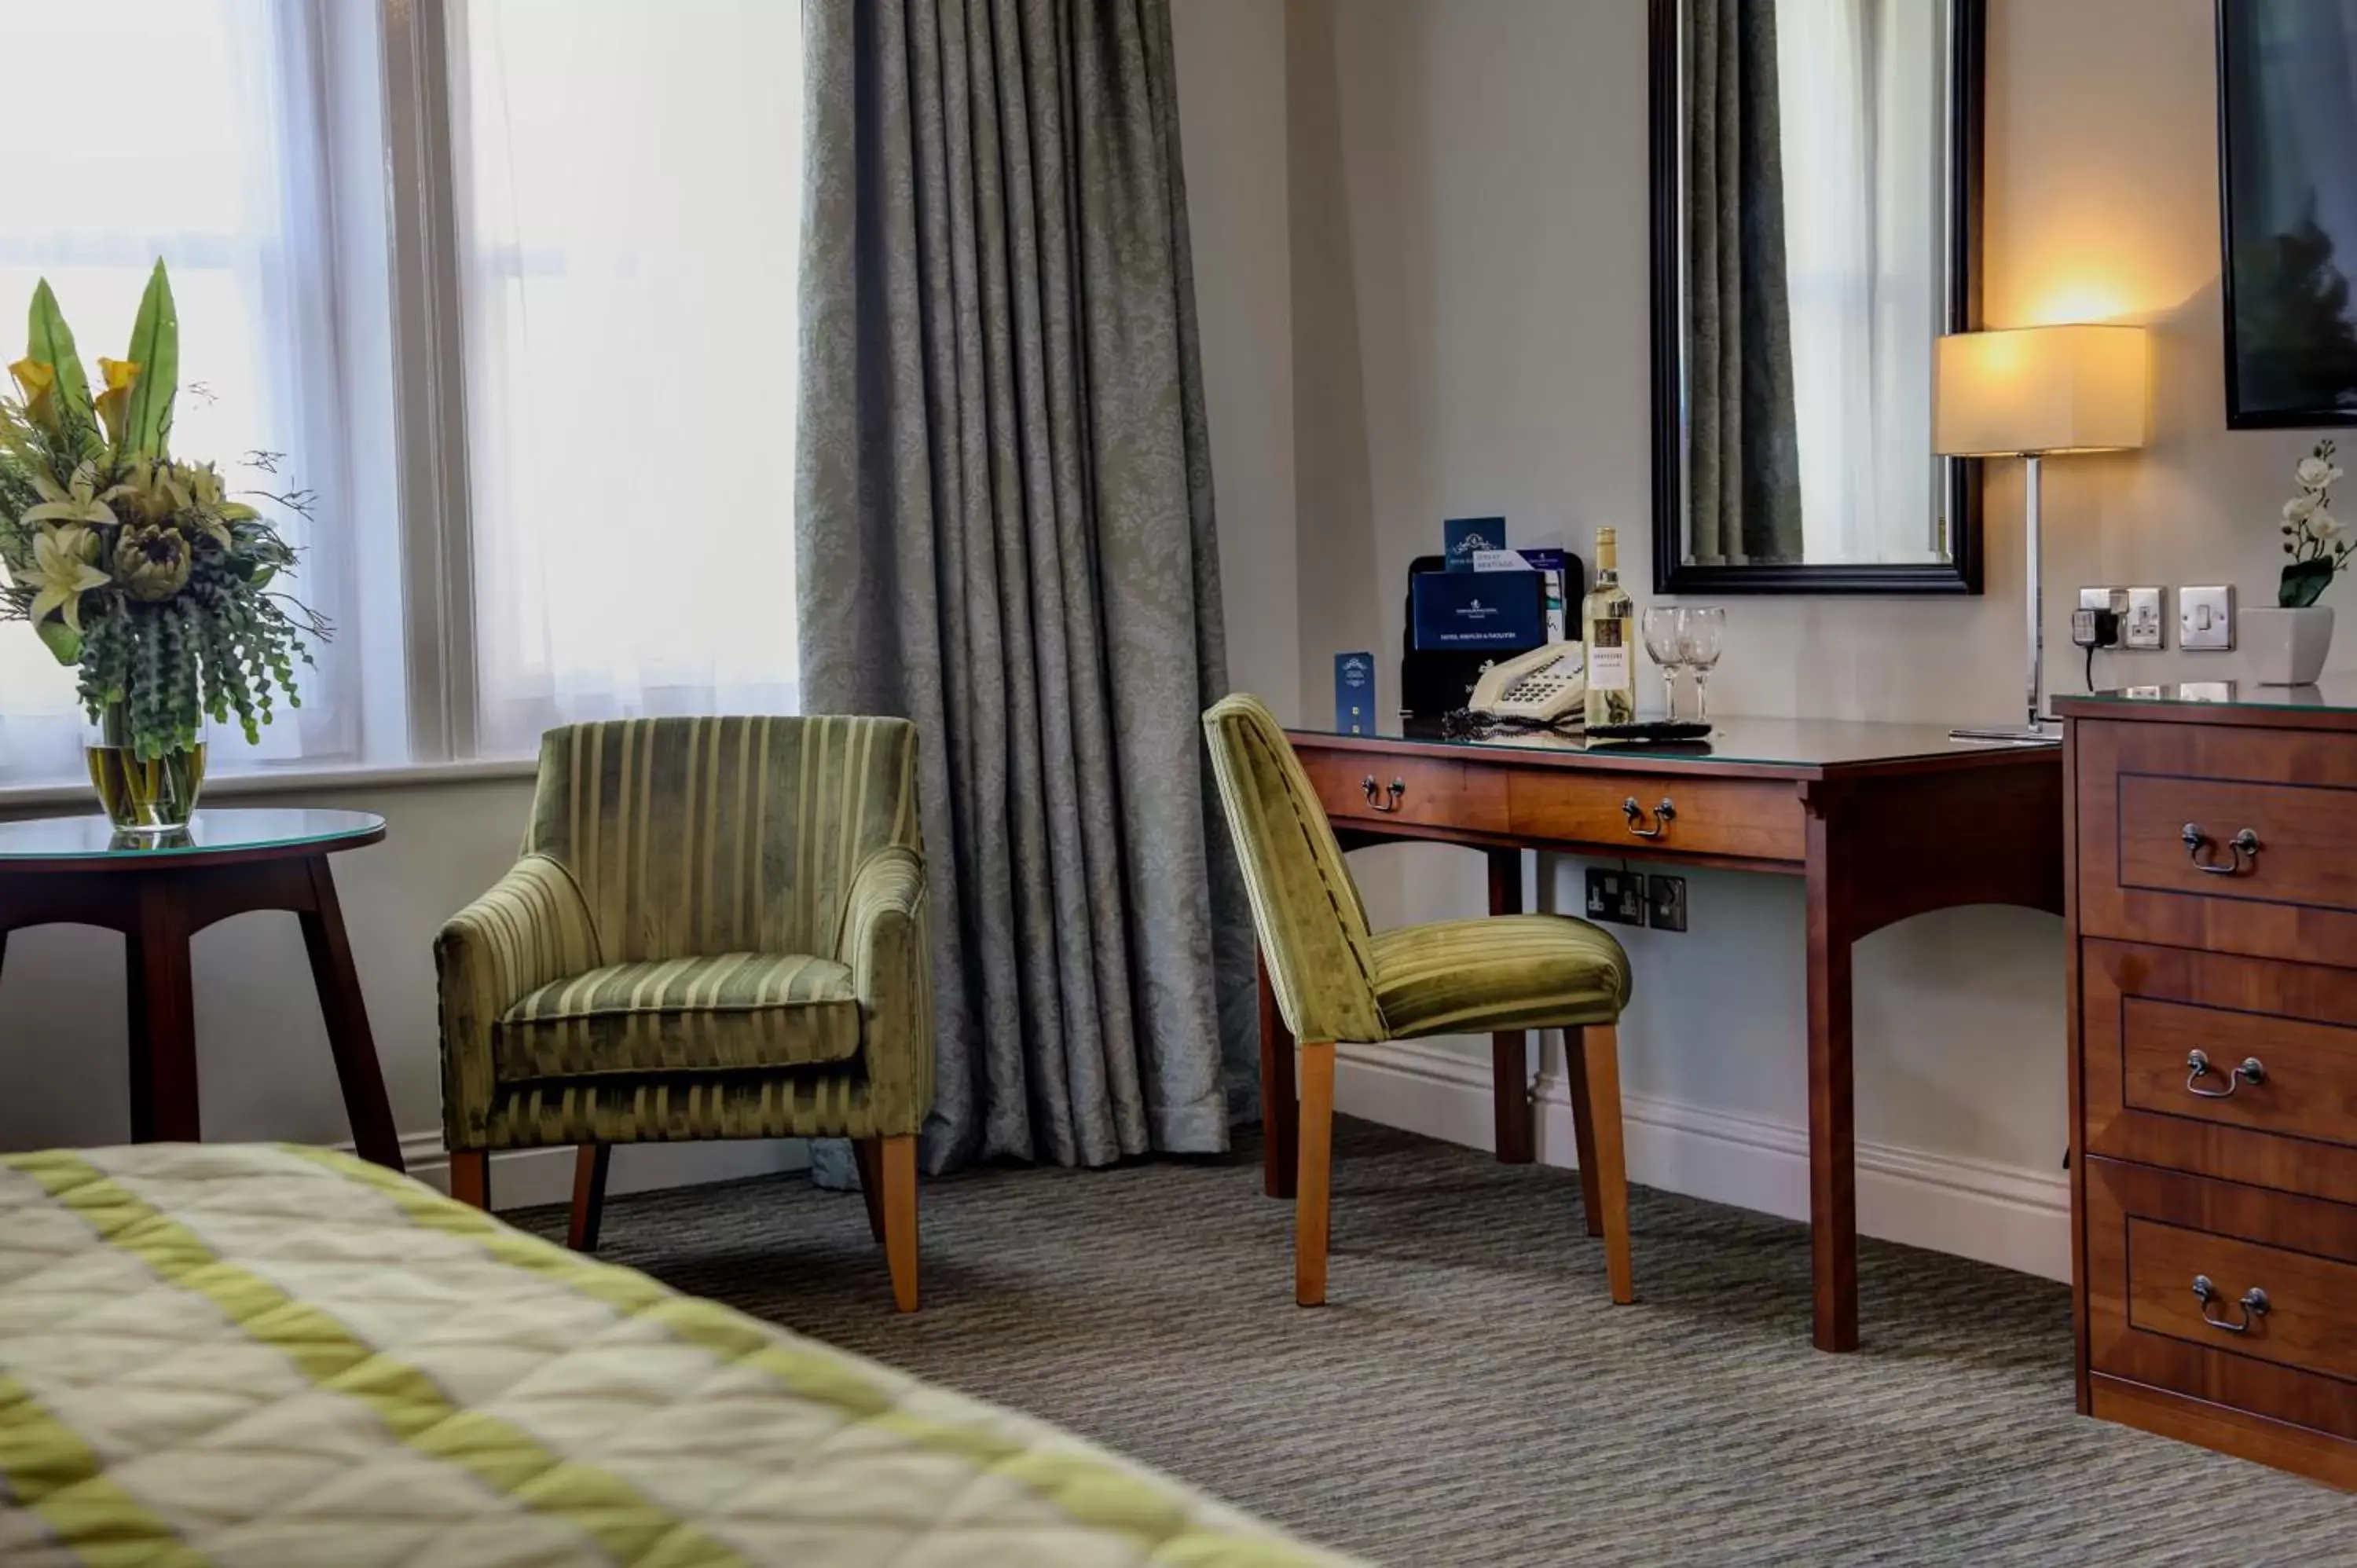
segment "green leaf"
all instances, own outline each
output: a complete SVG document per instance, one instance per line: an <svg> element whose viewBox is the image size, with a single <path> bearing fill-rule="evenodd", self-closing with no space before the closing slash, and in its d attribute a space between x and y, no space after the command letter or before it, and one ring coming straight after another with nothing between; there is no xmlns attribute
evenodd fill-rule
<svg viewBox="0 0 2357 1568"><path fill-rule="evenodd" d="M54 367L57 392L61 403L78 412L84 423L95 424L95 415L86 373L81 362L75 342L48 283L44 278L38 283L30 306L27 358Z"/></svg>
<svg viewBox="0 0 2357 1568"><path fill-rule="evenodd" d="M70 667L78 663L81 650L81 638L61 619L52 618L45 619L36 627L37 634L60 664Z"/></svg>
<svg viewBox="0 0 2357 1568"><path fill-rule="evenodd" d="M2283 568L2278 596L2279 607L2287 608L2310 607L2316 603L2335 575L2336 562L2330 558L2317 557L2289 564Z"/></svg>
<svg viewBox="0 0 2357 1568"><path fill-rule="evenodd" d="M137 311L126 359L140 367L125 415L124 446L132 455L163 457L177 390L178 343L177 316L164 262L158 258Z"/></svg>

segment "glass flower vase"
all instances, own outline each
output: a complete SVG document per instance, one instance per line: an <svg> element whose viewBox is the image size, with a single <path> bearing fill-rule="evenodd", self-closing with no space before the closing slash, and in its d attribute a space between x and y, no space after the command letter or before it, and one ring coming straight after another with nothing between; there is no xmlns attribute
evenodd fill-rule
<svg viewBox="0 0 2357 1568"><path fill-rule="evenodd" d="M85 756L90 776L104 811L118 835L136 839L162 839L184 831L195 809L206 772L207 741L201 720L194 745L150 757L140 757L133 745L130 706L128 703L108 704L86 732Z"/></svg>

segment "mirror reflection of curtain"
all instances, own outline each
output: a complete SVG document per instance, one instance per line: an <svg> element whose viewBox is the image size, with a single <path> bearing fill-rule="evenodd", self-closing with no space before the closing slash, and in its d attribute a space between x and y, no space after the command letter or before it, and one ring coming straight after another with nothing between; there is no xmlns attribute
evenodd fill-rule
<svg viewBox="0 0 2357 1568"><path fill-rule="evenodd" d="M1817 564L1934 559L1937 464L1932 456L1932 352L1942 317L1942 204L1925 199L1927 171L1938 168L1943 113L1943 7L1919 0L1779 0L1776 43L1784 93L1781 126L1792 358L1806 560Z"/></svg>
<svg viewBox="0 0 2357 1568"><path fill-rule="evenodd" d="M1803 556L1803 499L1798 468L1778 83L1777 0L1685 0L1683 9L1685 125L1688 371L1688 556L1698 564L1798 561Z"/></svg>

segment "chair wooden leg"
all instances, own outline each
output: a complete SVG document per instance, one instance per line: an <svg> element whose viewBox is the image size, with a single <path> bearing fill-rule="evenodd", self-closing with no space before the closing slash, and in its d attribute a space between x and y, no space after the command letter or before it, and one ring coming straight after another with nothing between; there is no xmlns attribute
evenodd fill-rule
<svg viewBox="0 0 2357 1568"><path fill-rule="evenodd" d="M880 1140L876 1138L853 1139L852 1147L872 1238L880 1246L885 1240L883 1187Z"/></svg>
<svg viewBox="0 0 2357 1568"><path fill-rule="evenodd" d="M896 1306L902 1313L915 1312L919 1305L919 1238L917 1141L914 1135L886 1136L880 1140L879 1163L882 1168L884 1242Z"/></svg>
<svg viewBox="0 0 2357 1568"><path fill-rule="evenodd" d="M1296 1254L1297 1305L1313 1306L1324 1304L1327 1286L1329 1227L1331 1144L1336 1045L1330 1041L1303 1041L1300 1051L1299 1113Z"/></svg>
<svg viewBox="0 0 2357 1568"><path fill-rule="evenodd" d="M1577 1162L1582 1190L1584 1218L1587 1234L1597 1238L1604 1234L1593 1103L1589 1094L1585 1050L1567 1033L1564 1053L1567 1092L1573 1114Z"/></svg>
<svg viewBox="0 0 2357 1568"><path fill-rule="evenodd" d="M591 1252L597 1248L601 1223L611 1146L606 1144L587 1143L577 1145L567 1245L576 1251Z"/></svg>
<svg viewBox="0 0 2357 1568"><path fill-rule="evenodd" d="M1634 1301L1616 1028L1612 1024L1588 1026L1583 1033L1581 1047L1593 1116L1598 1191L1605 1244L1610 1295L1616 1305Z"/></svg>
<svg viewBox="0 0 2357 1568"><path fill-rule="evenodd" d="M489 1212L490 1208L490 1199L488 1150L460 1150L451 1153L449 1174L451 1197L458 1201Z"/></svg>

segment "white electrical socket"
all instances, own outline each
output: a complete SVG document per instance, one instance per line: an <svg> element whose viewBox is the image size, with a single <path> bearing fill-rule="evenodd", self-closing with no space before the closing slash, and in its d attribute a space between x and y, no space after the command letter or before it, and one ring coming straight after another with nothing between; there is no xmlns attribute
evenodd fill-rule
<svg viewBox="0 0 2357 1568"><path fill-rule="evenodd" d="M2129 587L2127 593L2127 611L2121 623L2121 647L2130 650L2159 650L2165 646L2164 590L2158 587Z"/></svg>

